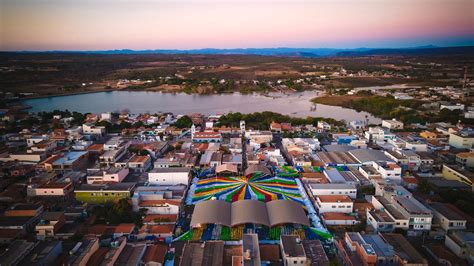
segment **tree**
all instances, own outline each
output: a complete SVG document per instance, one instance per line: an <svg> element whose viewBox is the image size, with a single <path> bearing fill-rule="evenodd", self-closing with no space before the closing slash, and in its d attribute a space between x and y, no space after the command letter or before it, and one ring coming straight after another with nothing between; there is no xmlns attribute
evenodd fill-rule
<svg viewBox="0 0 474 266"><path fill-rule="evenodd" d="M186 116L181 116L174 124L174 126L181 129L185 128L189 128L191 127L193 123L190 117Z"/></svg>

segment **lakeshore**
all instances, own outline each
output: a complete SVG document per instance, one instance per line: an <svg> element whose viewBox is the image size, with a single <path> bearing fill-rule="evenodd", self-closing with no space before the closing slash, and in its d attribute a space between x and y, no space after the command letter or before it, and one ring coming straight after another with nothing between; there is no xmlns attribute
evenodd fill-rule
<svg viewBox="0 0 474 266"><path fill-rule="evenodd" d="M35 112L59 110L67 110L85 113L119 112L125 109L133 113L158 112L171 112L177 114L199 113L208 114L222 114L233 112L250 113L254 112L271 111L295 117L322 117L348 121L357 120L364 120L367 115L370 123L379 123L379 119L365 112L359 112L346 108L312 103L311 99L320 95L315 91L309 91L288 94L276 93L266 95L256 94L242 94L238 93L224 94L199 95L195 94L151 92L139 91L108 91L103 92L31 99L23 100L22 103L31 106L30 112Z"/></svg>

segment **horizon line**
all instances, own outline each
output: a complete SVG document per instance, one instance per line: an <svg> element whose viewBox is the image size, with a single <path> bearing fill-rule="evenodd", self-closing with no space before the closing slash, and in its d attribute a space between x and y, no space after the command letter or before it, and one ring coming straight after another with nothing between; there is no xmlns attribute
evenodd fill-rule
<svg viewBox="0 0 474 266"><path fill-rule="evenodd" d="M286 46L278 47L264 47L260 48L256 47L247 47L225 48L215 48L211 47L199 48L179 49L175 48L147 48L141 49L121 48L101 49L93 50L69 49L33 50L0 50L1 53L7 53L11 52L22 53L47 52L93 52L116 51L137 51L135 52L144 51L188 51L211 50L255 50L259 49L261 50L268 49L266 50L275 49L290 49L295 50L302 49L317 49L340 50L359 50L363 49L370 50L385 49L389 50L404 49L425 49L448 48L474 47L474 44L451 45L443 46L429 44L425 45L411 46L389 47L367 47L345 48L323 47L284 47Z"/></svg>

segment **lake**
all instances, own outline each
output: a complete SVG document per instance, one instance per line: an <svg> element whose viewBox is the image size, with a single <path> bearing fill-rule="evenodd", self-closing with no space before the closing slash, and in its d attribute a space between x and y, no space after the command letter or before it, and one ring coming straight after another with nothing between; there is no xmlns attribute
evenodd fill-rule
<svg viewBox="0 0 474 266"><path fill-rule="evenodd" d="M113 91L109 92L103 92L51 97L24 100L23 103L32 107L29 111L34 112L60 110L68 109L70 111L98 113L107 112L116 112L128 109L131 113L160 112L171 112L175 114L201 113L206 114L222 114L233 112L250 113L254 112L271 111L297 117L323 117L349 121L356 120L364 120L367 114L370 123L380 123L381 120L365 112L358 112L354 110L340 107L317 104L313 104L310 100L319 94L315 91L308 91L288 94L274 93L268 95L254 94L242 94L238 93L228 94L205 95L178 93L169 93L138 91Z"/></svg>

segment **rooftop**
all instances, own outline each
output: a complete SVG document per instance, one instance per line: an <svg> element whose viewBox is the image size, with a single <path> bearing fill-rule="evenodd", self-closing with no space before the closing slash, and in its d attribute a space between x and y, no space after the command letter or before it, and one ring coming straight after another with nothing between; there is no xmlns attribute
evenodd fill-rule
<svg viewBox="0 0 474 266"><path fill-rule="evenodd" d="M284 253L289 257L304 257L305 255L304 249L302 244L301 243L301 239L294 235L282 235L281 238L281 243L283 247Z"/></svg>
<svg viewBox="0 0 474 266"><path fill-rule="evenodd" d="M352 204L352 201L349 196L343 195L320 195L316 197L322 202L328 203L333 202L351 202Z"/></svg>

